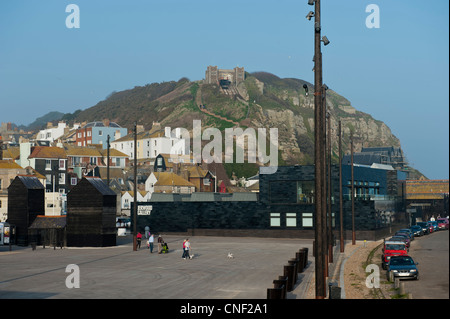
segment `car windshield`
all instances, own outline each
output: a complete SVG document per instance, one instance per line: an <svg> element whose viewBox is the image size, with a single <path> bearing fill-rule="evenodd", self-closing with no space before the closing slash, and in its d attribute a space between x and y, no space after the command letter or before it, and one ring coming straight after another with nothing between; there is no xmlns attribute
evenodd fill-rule
<svg viewBox="0 0 450 319"><path fill-rule="evenodd" d="M416 224L419 226L424 227L428 226L426 225L428 224L424 222L420 222Z"/></svg>
<svg viewBox="0 0 450 319"><path fill-rule="evenodd" d="M405 245L399 244L387 244L386 246L386 250L405 250Z"/></svg>
<svg viewBox="0 0 450 319"><path fill-rule="evenodd" d="M447 223L447 221L445 220L437 220L438 223Z"/></svg>
<svg viewBox="0 0 450 319"><path fill-rule="evenodd" d="M390 261L390 265L414 265L414 262L412 258L408 257L404 257L400 258L392 258Z"/></svg>

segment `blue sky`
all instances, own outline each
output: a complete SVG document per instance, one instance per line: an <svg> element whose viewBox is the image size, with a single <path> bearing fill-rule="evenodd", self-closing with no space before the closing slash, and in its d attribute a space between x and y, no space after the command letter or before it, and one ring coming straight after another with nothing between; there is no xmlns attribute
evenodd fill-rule
<svg viewBox="0 0 450 319"><path fill-rule="evenodd" d="M207 65L216 65L223 69L243 65L248 72L267 71L281 77L293 77L313 82L313 22L305 19L306 14L315 8L308 5L306 0L230 0L226 1L208 0L111 0L107 1L65 0L1 0L0 5L0 121L26 125L50 111L71 112L93 106L113 91L118 91L149 83L176 80L186 76L192 80L202 80ZM385 122L400 140L402 148L410 163L431 179L449 179L449 2L441 0L420 1L416 0L322 0L322 34L327 36L332 43L322 49L324 83L349 100L356 109L370 114L376 119ZM80 10L80 29L66 28L66 5L77 4ZM366 28L366 6L376 4L380 10L380 28Z"/></svg>

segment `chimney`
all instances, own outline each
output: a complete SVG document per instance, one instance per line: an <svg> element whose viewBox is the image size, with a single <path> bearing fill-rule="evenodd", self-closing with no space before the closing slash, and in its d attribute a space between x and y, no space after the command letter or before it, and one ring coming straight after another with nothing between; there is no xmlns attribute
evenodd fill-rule
<svg viewBox="0 0 450 319"><path fill-rule="evenodd" d="M169 127L165 127L165 137L166 137L170 138L171 136L171 128Z"/></svg>

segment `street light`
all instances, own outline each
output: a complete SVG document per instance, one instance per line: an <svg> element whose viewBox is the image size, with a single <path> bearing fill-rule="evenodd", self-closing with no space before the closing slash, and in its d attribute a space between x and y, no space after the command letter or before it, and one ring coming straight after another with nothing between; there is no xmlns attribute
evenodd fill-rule
<svg viewBox="0 0 450 319"><path fill-rule="evenodd" d="M322 38L322 42L323 42L326 47L330 42L326 36L323 36Z"/></svg>
<svg viewBox="0 0 450 319"><path fill-rule="evenodd" d="M320 0L308 0L309 5L315 5L314 18L315 18L314 31L314 107L315 148L314 146L315 158L315 198L314 200L315 206L315 279L316 285L315 289L316 295L316 299L323 299L326 297L325 276L325 269L326 263L325 259L326 243L326 236L324 220L325 214L323 210L325 207L323 200L325 195L324 186L324 175L325 169L324 164L324 148L323 141L324 134L322 90L322 65L321 44L320 31L321 33L320 20ZM307 18L312 16L308 13Z"/></svg>

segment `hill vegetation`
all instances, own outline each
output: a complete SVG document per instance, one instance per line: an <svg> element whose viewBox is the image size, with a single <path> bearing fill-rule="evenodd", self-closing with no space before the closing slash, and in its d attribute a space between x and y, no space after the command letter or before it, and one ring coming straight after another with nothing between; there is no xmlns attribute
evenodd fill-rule
<svg viewBox="0 0 450 319"><path fill-rule="evenodd" d="M304 83L309 87L309 93L314 91L313 85L303 80L292 78L280 78L273 74L265 72L246 73L245 81L236 87L238 94L228 95L223 93L218 85L206 84L201 81L191 81L186 78L175 81L148 84L143 86L137 86L132 89L112 93L104 100L89 108L60 116L60 118L70 123L108 119L131 130L135 121L149 130L156 121L163 126L180 127L192 130L193 120L202 120L202 128L215 127L221 130L238 125L244 129L248 127L257 128L278 128L279 152L279 164L312 164L314 152L314 99L313 94L306 95L303 88ZM337 136L339 119L342 124L344 153L349 151L350 145L349 140L350 132L354 133L354 147L357 152L363 147L382 146L400 146L400 142L383 122L374 119L368 114L356 110L346 98L329 89L326 98L326 105L331 117L333 161L337 162L338 141ZM257 164L241 170L247 176L257 172ZM225 167L229 172L239 170L238 165Z"/></svg>

